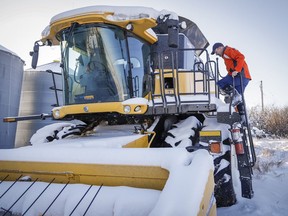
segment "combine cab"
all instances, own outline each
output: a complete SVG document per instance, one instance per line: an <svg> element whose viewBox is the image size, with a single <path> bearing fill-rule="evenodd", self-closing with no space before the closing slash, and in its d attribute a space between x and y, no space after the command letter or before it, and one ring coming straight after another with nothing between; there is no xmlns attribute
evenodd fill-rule
<svg viewBox="0 0 288 216"><path fill-rule="evenodd" d="M109 195L106 191L119 190L120 185L139 194L144 191L150 194L147 199L133 198L131 203L122 201L119 197L111 203L112 209L104 209L108 216L113 212L118 215L216 215L216 206L232 206L236 201L235 191L237 182L241 183L242 197L253 198L251 169L255 162L255 154L249 126L241 124L239 115L230 104L221 102L216 84L219 76L217 62L210 60L207 50L209 43L195 23L170 11L157 11L151 8L94 6L65 12L53 17L48 27L43 31L41 40L35 42L33 51L32 68L36 67L40 47L46 45L61 45L62 84L63 106L55 107L50 114L21 117L7 117L4 121L11 122L34 118L43 118L51 117L62 122L41 128L31 139L32 146L0 151L0 212L4 214L53 215L71 215L75 212L81 215L102 215L99 203L104 203ZM73 194L73 200L67 193L73 193L75 187L83 188L81 194ZM135 205L140 208L135 212L127 209L121 213L125 206ZM49 197L48 190L60 190ZM92 187L95 192L93 197L90 191ZM116 208L122 202L122 210Z"/></svg>

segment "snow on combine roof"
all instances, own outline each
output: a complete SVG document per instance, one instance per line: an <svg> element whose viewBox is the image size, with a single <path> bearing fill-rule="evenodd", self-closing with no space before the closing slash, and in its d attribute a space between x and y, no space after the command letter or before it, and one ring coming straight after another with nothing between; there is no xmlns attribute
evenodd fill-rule
<svg viewBox="0 0 288 216"><path fill-rule="evenodd" d="M183 17L172 11L164 10L159 11L149 7L135 6L107 6L91 6L75 9L60 13L51 18L50 23L42 32L42 42L58 46L59 42L55 37L57 33L66 28L69 28L75 22L80 24L97 23L103 23L115 25L126 29L128 24L133 24L133 33L149 43L154 44L158 39L157 34L168 34L167 29L163 28L162 23L168 20L178 21L180 26L179 32L185 34L186 36L191 42L196 49L204 49L209 46L209 42L195 23L188 19ZM199 56L203 51L196 51Z"/></svg>
<svg viewBox="0 0 288 216"><path fill-rule="evenodd" d="M135 28L133 32L137 35L147 34L146 39L152 43L156 42L157 38L156 34L151 28L155 27L156 21L159 17L163 18L167 15L171 19L175 20L179 20L178 16L176 13L166 10L158 11L152 8L145 7L127 6L89 6L87 7L81 8L68 11L58 14L51 18L50 25L45 28L42 32L42 39L48 39L52 40L52 44L58 44L54 39L53 34L57 33L60 30L71 25L72 23L77 22L83 22L87 23L92 22L102 22L113 23L117 22L120 26L125 27L129 23L135 21L134 24L138 22L138 27L134 26ZM145 21L141 21L145 19Z"/></svg>
<svg viewBox="0 0 288 216"><path fill-rule="evenodd" d="M164 10L158 11L154 9L149 7L127 6L106 6L102 5L104 6L90 6L72 10L61 13L51 18L51 24L60 20L82 15L93 14L97 14L112 13L109 17L110 20L119 21L135 19L148 18L152 18L156 19L160 16L169 14L171 19L179 20L178 19L178 15L175 13L170 11Z"/></svg>

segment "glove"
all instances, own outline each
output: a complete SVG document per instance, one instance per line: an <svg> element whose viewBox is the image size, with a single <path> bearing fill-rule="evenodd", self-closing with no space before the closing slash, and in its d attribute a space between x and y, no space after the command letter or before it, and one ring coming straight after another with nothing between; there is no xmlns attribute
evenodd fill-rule
<svg viewBox="0 0 288 216"><path fill-rule="evenodd" d="M232 77L233 77L237 76L238 72L237 71L233 71L232 73Z"/></svg>

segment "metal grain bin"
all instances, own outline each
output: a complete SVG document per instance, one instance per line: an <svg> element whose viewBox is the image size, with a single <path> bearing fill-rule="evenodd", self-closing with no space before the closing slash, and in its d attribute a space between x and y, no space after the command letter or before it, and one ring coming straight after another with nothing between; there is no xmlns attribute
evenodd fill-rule
<svg viewBox="0 0 288 216"><path fill-rule="evenodd" d="M17 123L4 123L3 120L4 117L13 116L18 116L20 98L23 74L24 61L14 53L4 47L0 45L0 148L3 149L10 148L14 148L15 138Z"/></svg>
<svg viewBox="0 0 288 216"><path fill-rule="evenodd" d="M60 62L53 62L43 65L39 66L35 69L26 69L24 73L20 105L19 116L23 116L40 114L45 113L50 113L56 103L55 91L50 89L50 87L54 86L53 83L52 74L46 71L49 70L58 73L54 75L57 89L62 89L61 73ZM15 145L18 147L30 144L30 139L33 134L39 129L47 125L56 122L50 119L44 120L30 120L18 122ZM61 106L62 102L62 92L58 92L58 100Z"/></svg>

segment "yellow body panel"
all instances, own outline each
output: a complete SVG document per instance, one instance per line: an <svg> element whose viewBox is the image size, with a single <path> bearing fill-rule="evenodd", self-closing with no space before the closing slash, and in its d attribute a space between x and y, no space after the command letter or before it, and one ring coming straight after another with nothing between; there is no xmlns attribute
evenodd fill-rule
<svg viewBox="0 0 288 216"><path fill-rule="evenodd" d="M162 190L169 175L168 171L160 167L152 166L128 165L100 164L94 164L50 162L20 161L0 161L0 181L4 180L9 181L14 181L21 176L29 176L34 181L37 177L39 181L49 182L55 178L54 183L65 183L69 181L71 183L77 183L97 185L114 186L127 186L143 188L148 188ZM149 146L148 139L148 135L139 138L123 146L125 148L146 148Z"/></svg>
<svg viewBox="0 0 288 216"><path fill-rule="evenodd" d="M145 136L141 137L141 138L134 141L126 144L126 145L123 146L123 148L145 148L149 147L148 138L148 136Z"/></svg>
<svg viewBox="0 0 288 216"><path fill-rule="evenodd" d="M209 216L216 216L217 214L217 209L216 202L215 202L212 207L209 213Z"/></svg>
<svg viewBox="0 0 288 216"><path fill-rule="evenodd" d="M199 207L199 211L197 215L200 216L208 215L211 216L215 216L216 214L216 203L211 203L211 202L214 198L214 178L213 171L211 170L208 178L203 196Z"/></svg>
<svg viewBox="0 0 288 216"><path fill-rule="evenodd" d="M210 131L200 131L200 136L206 136L207 138L207 136L211 137L216 136L214 137L218 136L221 137L221 131L219 130L212 130Z"/></svg>
<svg viewBox="0 0 288 216"><path fill-rule="evenodd" d="M100 103L80 104L70 105L59 107L53 109L53 114L54 118L63 118L68 115L79 114L103 113L113 111L122 114L143 114L147 111L148 107L147 105L143 104L129 104L131 110L129 113L125 113L124 110L124 106L127 106L128 104L123 105L123 103L121 102L110 102L105 103ZM54 116L56 111L59 111L59 115L58 117ZM136 112L135 109L137 106L141 106L140 107L139 111Z"/></svg>
<svg viewBox="0 0 288 216"><path fill-rule="evenodd" d="M55 177L54 183L67 183L68 181L71 183L77 183L97 185L114 186L127 186L162 190L169 175L168 171L160 167L146 166L124 165L87 164L69 163L39 162L15 161L0 161L0 180L2 180L8 175L9 175L4 181L14 181L21 176L29 176L33 181L38 177L38 181L51 182Z"/></svg>
<svg viewBox="0 0 288 216"><path fill-rule="evenodd" d="M50 23L50 31L48 35L47 36L43 36L42 40L44 43L47 39L51 41L53 45L58 45L59 41L55 38L55 35L60 31L71 26L72 23L86 24L93 23L102 23L120 26L120 27L125 28L127 24L132 24L133 26L133 33L138 36L150 43L152 44L156 42L157 38L149 33L145 30L155 27L157 25L155 20L151 18L144 18L132 20L120 20L122 21L109 20L108 16L112 14L114 14L110 12L105 12L107 13L92 13L84 14L74 17L59 19L52 23Z"/></svg>
<svg viewBox="0 0 288 216"><path fill-rule="evenodd" d="M176 69L172 74L171 70L166 69L166 70L162 71L166 74L164 74L164 80L161 80L162 84L162 85L166 89L162 89L162 93L164 90L166 94L178 94L178 92L175 92L174 93L174 89L177 91L177 83L179 83L179 91L180 95L182 93L194 94L193 93L205 92L207 87L203 85L203 81L198 81L204 79L203 77L203 73L201 72L193 72L189 71L183 72L185 71L178 72L178 77L176 74ZM159 74L155 76L155 94L160 94L161 92L160 85L160 77L162 72L161 71L159 76ZM170 88L165 85L165 81L166 79L170 79L170 80L174 79L175 86L171 86ZM211 80L210 85L210 94L214 94L215 92L215 84Z"/></svg>

